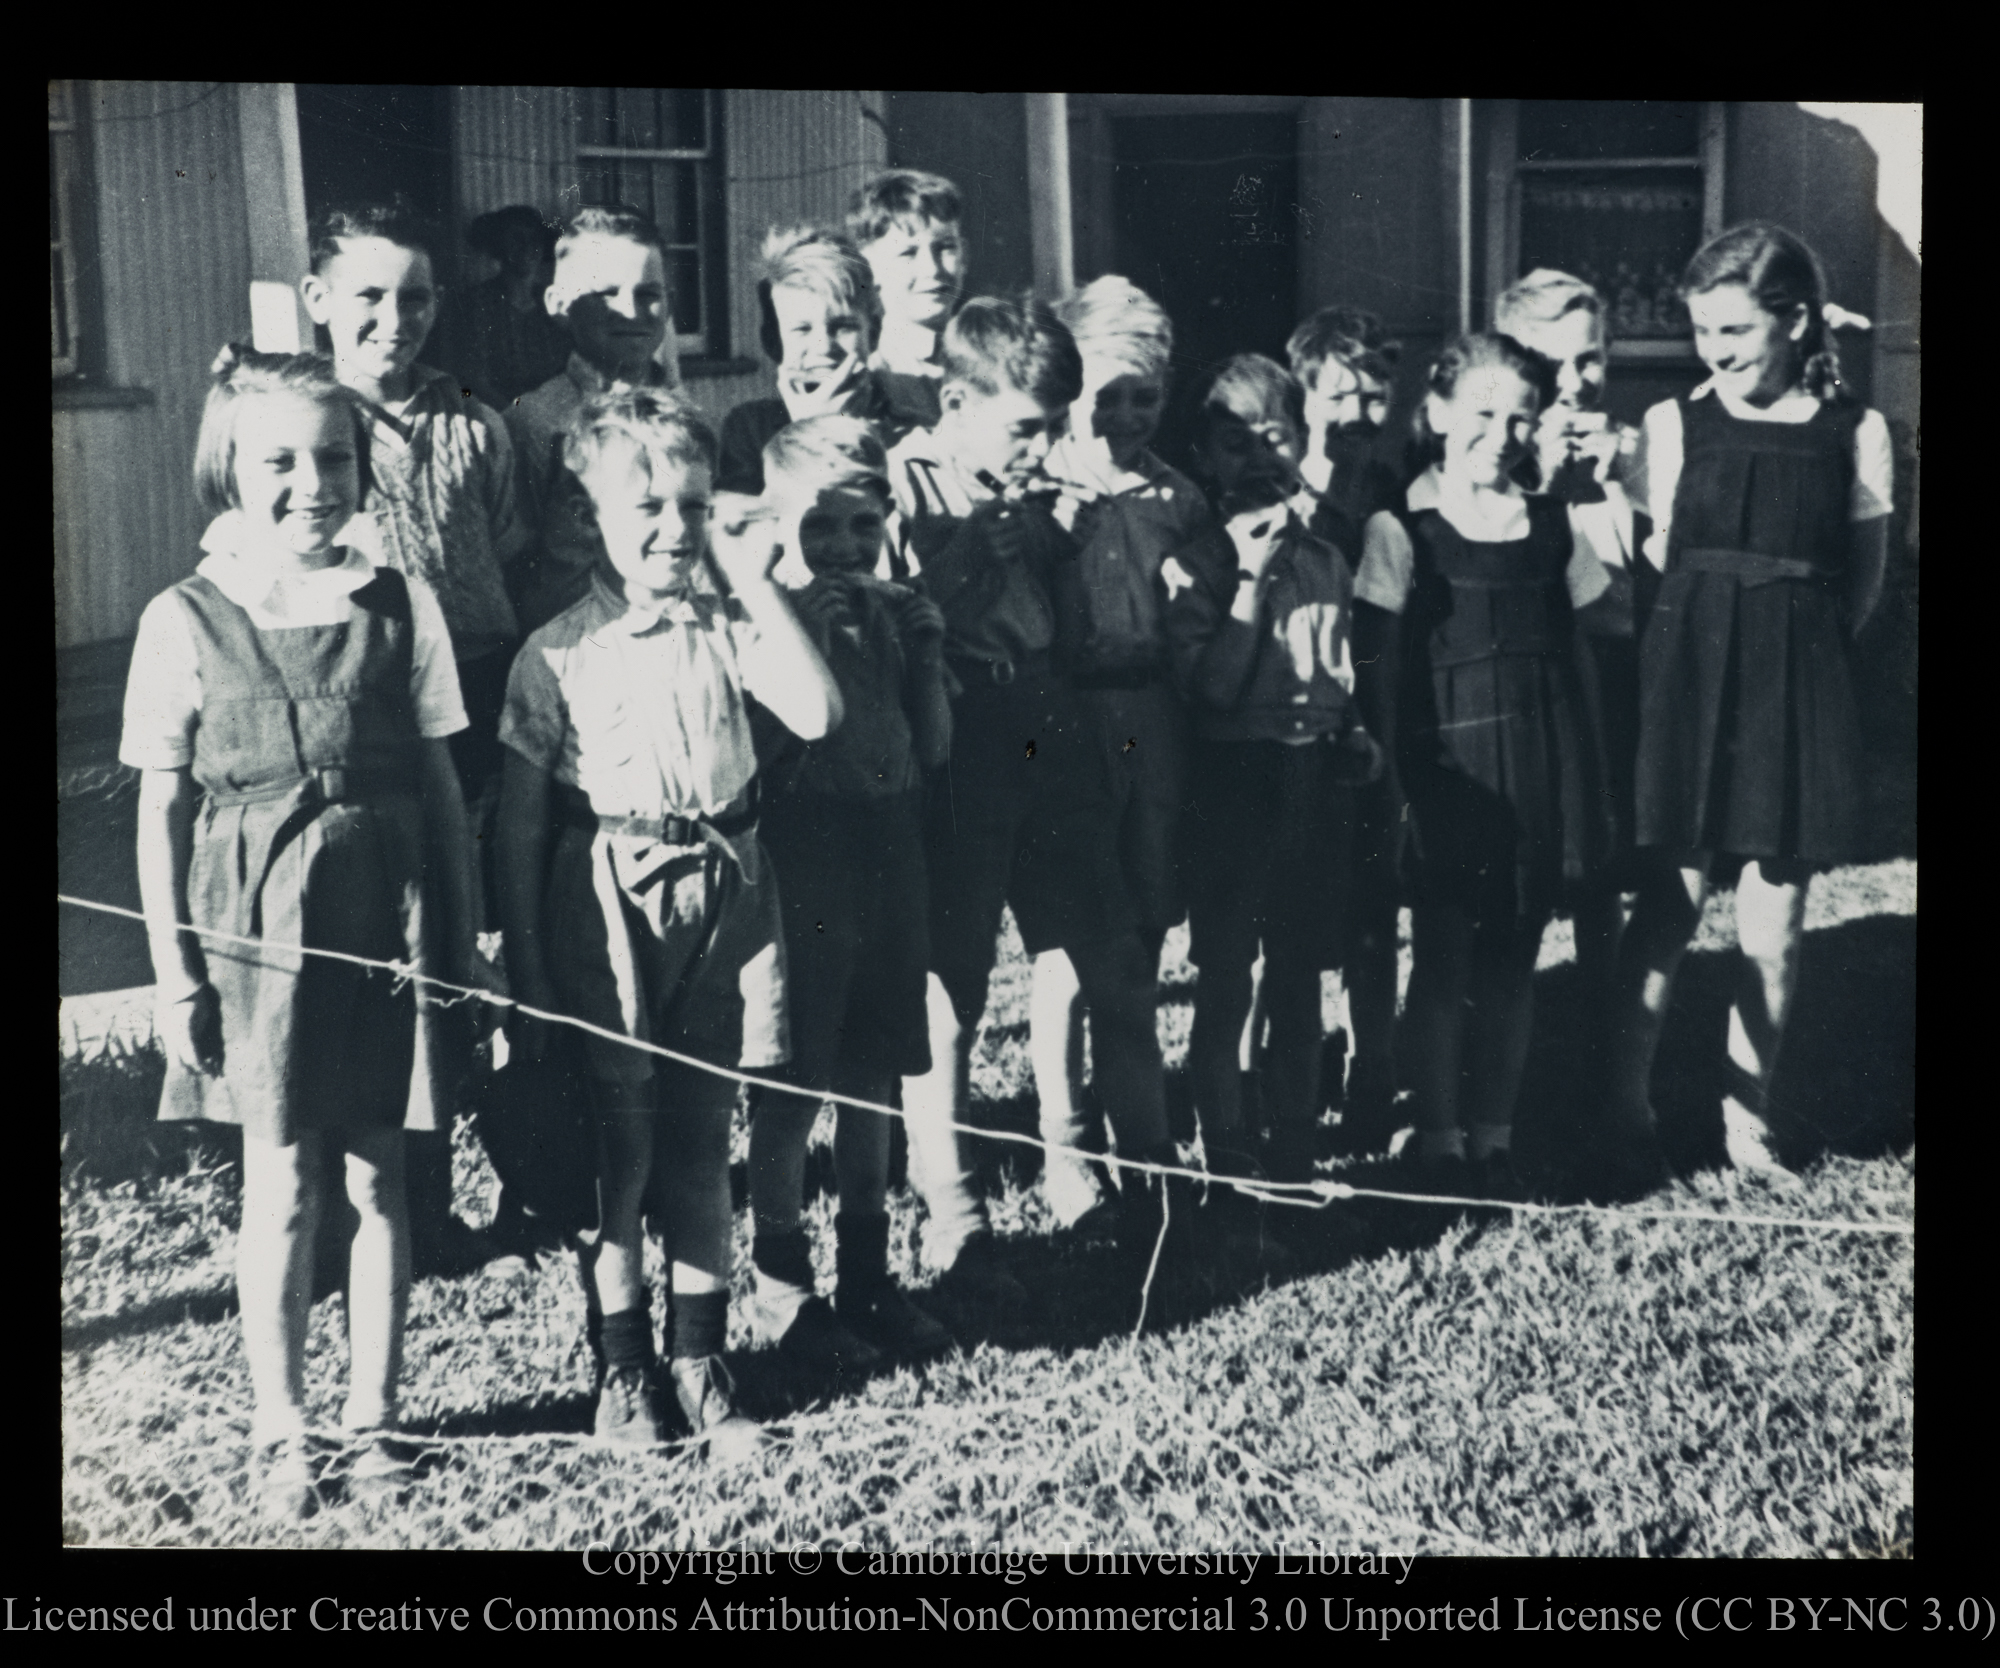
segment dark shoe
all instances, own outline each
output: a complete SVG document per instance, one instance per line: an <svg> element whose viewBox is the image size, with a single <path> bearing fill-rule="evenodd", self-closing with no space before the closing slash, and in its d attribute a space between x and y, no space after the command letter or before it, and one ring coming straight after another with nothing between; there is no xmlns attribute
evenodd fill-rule
<svg viewBox="0 0 2000 1668"><path fill-rule="evenodd" d="M864 1375L883 1366L883 1354L849 1328L824 1299L814 1296L801 1305L790 1325L776 1341L777 1350L788 1362L816 1374Z"/></svg>
<svg viewBox="0 0 2000 1668"><path fill-rule="evenodd" d="M853 1334L888 1357L908 1361L920 1361L943 1355L957 1346L948 1329L916 1305L891 1281L886 1280L852 1292L844 1287L836 1293L835 1308L840 1320Z"/></svg>
<svg viewBox="0 0 2000 1668"><path fill-rule="evenodd" d="M1514 1204L1530 1202L1534 1195L1522 1180L1514 1165L1510 1149L1495 1149L1479 1159L1471 1161L1472 1187L1476 1197L1497 1204Z"/></svg>
<svg viewBox="0 0 2000 1668"><path fill-rule="evenodd" d="M1392 1139L1405 1120L1399 1118L1393 1072L1384 1064L1369 1060L1356 1059L1351 1067L1342 1105L1338 1137L1339 1150L1351 1155L1388 1151Z"/></svg>
<svg viewBox="0 0 2000 1668"><path fill-rule="evenodd" d="M737 1409L734 1381L720 1355L695 1358L674 1358L669 1370L679 1406L692 1438L706 1447L710 1459L727 1464L752 1458L766 1446L766 1438L760 1427Z"/></svg>
<svg viewBox="0 0 2000 1668"><path fill-rule="evenodd" d="M1324 1155L1322 1133L1318 1124L1306 1125L1288 1123L1272 1127L1265 1144L1263 1168L1270 1181L1285 1183L1306 1183L1317 1179L1317 1164Z"/></svg>
<svg viewBox="0 0 2000 1668"><path fill-rule="evenodd" d="M1006 1267L991 1230L981 1230L963 1242L952 1265L939 1277L937 1290L955 1302L998 1319L1020 1314L1027 1306L1028 1292Z"/></svg>
<svg viewBox="0 0 2000 1668"><path fill-rule="evenodd" d="M1587 1189L1590 1198L1605 1203L1633 1202L1659 1191L1673 1178L1656 1135L1649 1130L1620 1137L1604 1137L1591 1163Z"/></svg>
<svg viewBox="0 0 2000 1668"><path fill-rule="evenodd" d="M667 1440L655 1403L655 1389L651 1373L643 1368L613 1367L606 1372L598 1394L593 1435L597 1442L615 1446L640 1448L657 1445Z"/></svg>
<svg viewBox="0 0 2000 1668"><path fill-rule="evenodd" d="M1107 1198L1092 1207L1074 1222L1058 1231L1062 1243L1073 1250L1085 1252L1101 1250L1117 1244L1120 1209L1116 1198Z"/></svg>

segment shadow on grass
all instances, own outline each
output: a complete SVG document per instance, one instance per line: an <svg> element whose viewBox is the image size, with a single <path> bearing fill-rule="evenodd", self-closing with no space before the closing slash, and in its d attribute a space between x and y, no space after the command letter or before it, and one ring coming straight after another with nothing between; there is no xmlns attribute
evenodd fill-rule
<svg viewBox="0 0 2000 1668"><path fill-rule="evenodd" d="M62 1325L61 1346L65 1351L92 1348L153 1330L169 1328L184 1322L203 1325L216 1323L234 1316L239 1306L234 1286L201 1292L177 1294L143 1303L112 1313Z"/></svg>

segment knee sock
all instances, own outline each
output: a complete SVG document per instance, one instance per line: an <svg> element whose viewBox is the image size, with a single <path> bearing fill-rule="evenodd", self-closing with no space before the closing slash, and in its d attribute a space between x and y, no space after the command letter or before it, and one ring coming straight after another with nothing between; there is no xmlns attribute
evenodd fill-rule
<svg viewBox="0 0 2000 1668"><path fill-rule="evenodd" d="M888 1217L884 1214L864 1215L843 1210L836 1216L836 1264L838 1293L858 1297L889 1282L887 1258Z"/></svg>
<svg viewBox="0 0 2000 1668"><path fill-rule="evenodd" d="M728 1295L727 1290L704 1293L674 1292L672 1327L672 1355L675 1360L694 1360L722 1354L726 1343Z"/></svg>
<svg viewBox="0 0 2000 1668"><path fill-rule="evenodd" d="M1456 1126L1442 1130L1420 1129L1418 1138L1420 1155L1427 1161L1436 1161L1450 1158L1461 1159L1466 1155L1465 1135Z"/></svg>
<svg viewBox="0 0 2000 1668"><path fill-rule="evenodd" d="M649 1306L643 1302L636 1307L602 1316L600 1322L602 1347L608 1367L613 1370L628 1368L644 1369L652 1364L656 1354Z"/></svg>
<svg viewBox="0 0 2000 1668"><path fill-rule="evenodd" d="M1475 1125L1469 1132L1468 1148L1470 1157L1476 1161L1498 1152L1502 1154L1511 1150L1511 1125Z"/></svg>
<svg viewBox="0 0 2000 1668"><path fill-rule="evenodd" d="M779 1234L758 1233L752 1242L758 1305L763 1312L764 1323L775 1337L783 1335L804 1305L814 1297L814 1280L809 1237L803 1227Z"/></svg>

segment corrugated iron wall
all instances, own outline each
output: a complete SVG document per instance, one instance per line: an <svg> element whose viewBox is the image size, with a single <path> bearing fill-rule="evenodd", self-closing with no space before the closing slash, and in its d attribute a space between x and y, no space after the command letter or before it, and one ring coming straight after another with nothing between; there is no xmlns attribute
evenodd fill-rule
<svg viewBox="0 0 2000 1668"><path fill-rule="evenodd" d="M191 466L210 362L222 341L249 337L249 252L233 86L199 82L101 82L88 83L95 223L101 267L106 384L151 393L153 404L52 411L57 643L64 646L130 635L147 600L193 570L203 520L193 501Z"/></svg>
<svg viewBox="0 0 2000 1668"><path fill-rule="evenodd" d="M458 230L478 215L509 204L527 203L554 218L572 213L579 201L574 166L578 115L575 88L530 86L461 86L451 89Z"/></svg>

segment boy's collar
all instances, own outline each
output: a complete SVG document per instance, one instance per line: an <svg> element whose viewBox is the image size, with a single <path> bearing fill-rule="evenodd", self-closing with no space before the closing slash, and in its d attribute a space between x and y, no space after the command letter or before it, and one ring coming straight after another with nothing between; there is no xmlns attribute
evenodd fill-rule
<svg viewBox="0 0 2000 1668"><path fill-rule="evenodd" d="M885 321L872 361L878 368L914 375L941 376L941 332L926 327Z"/></svg>
<svg viewBox="0 0 2000 1668"><path fill-rule="evenodd" d="M244 549L247 530L241 510L230 510L212 521L201 538L201 548L207 553L196 569L241 607L268 607L285 588L302 583L351 592L370 582L377 568L364 545L378 546L371 518L359 514L340 535L343 559L332 566L307 572L289 571L262 554Z"/></svg>
<svg viewBox="0 0 2000 1668"><path fill-rule="evenodd" d="M643 635L664 624L681 623L706 624L709 618L709 610L718 598L702 592L692 583L665 596L656 603L643 605L632 602L625 593L622 582L615 582L599 568L592 573L593 586L605 606L613 612L610 628L632 636Z"/></svg>

